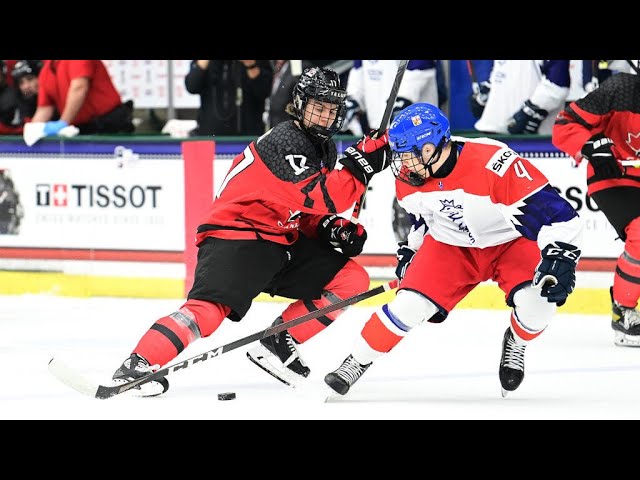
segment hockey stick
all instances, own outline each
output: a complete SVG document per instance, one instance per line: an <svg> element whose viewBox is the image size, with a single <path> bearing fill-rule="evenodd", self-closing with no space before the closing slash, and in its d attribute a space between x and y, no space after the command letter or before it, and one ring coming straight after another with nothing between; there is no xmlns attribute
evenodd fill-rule
<svg viewBox="0 0 640 480"><path fill-rule="evenodd" d="M394 81L387 102L379 127L375 135L371 138L375 139L387 129L397 97L401 82L407 67L409 60L400 60ZM366 188L360 199L355 203L350 220L354 225L357 225L359 221L359 216L368 190Z"/></svg>
<svg viewBox="0 0 640 480"><path fill-rule="evenodd" d="M599 61L597 60L592 60L591 63L592 73L591 77L592 89L593 90L597 89L599 86L599 78L598 74L599 66Z"/></svg>
<svg viewBox="0 0 640 480"><path fill-rule="evenodd" d="M467 69L471 79L471 83L472 89L474 94L477 95L480 93L480 89L475 72L475 70L473 64L471 60L466 60Z"/></svg>
<svg viewBox="0 0 640 480"><path fill-rule="evenodd" d="M355 295L304 315L285 323L273 326L222 346L215 348L172 365L167 366L135 380L115 386L98 385L85 378L78 372L56 358L50 360L48 366L50 373L67 386L83 394L100 399L106 399L125 392L140 385L162 378L172 373L188 368L197 363L201 363L253 342L281 332L303 323L396 288L399 280L395 279L391 281L369 290Z"/></svg>

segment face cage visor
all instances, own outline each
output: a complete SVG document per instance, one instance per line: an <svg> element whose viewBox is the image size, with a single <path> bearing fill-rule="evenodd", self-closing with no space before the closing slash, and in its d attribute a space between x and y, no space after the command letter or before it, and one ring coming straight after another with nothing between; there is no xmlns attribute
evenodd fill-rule
<svg viewBox="0 0 640 480"><path fill-rule="evenodd" d="M336 89L323 86L315 86L311 87L307 86L304 90L304 94L299 96L299 102L295 102L294 106L297 110L297 115L302 127L314 137L323 141L327 140L340 131L344 122L346 111L345 101L346 99L346 91L341 89ZM313 122L313 114L311 120L313 124L307 127L304 121L306 106L312 100L319 102L332 104L332 110L336 109L336 116L331 125L325 127Z"/></svg>
<svg viewBox="0 0 640 480"><path fill-rule="evenodd" d="M443 136L431 157L425 163L420 149L414 145L409 152L393 152L390 166L392 171L397 179L412 186L423 186L426 180L421 174L426 169L432 178L434 173L431 166L439 160L446 140Z"/></svg>

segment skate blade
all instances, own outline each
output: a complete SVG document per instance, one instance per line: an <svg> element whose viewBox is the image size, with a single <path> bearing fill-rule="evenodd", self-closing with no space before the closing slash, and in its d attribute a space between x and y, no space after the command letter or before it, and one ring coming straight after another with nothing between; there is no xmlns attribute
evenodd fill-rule
<svg viewBox="0 0 640 480"><path fill-rule="evenodd" d="M274 358L276 357L263 346L259 345L258 347L246 353L248 359L252 361L256 365L273 377L282 383L292 388L296 388L297 384L302 381L302 378L293 373L283 371L282 368L275 365L269 361L269 358Z"/></svg>
<svg viewBox="0 0 640 480"><path fill-rule="evenodd" d="M634 336L625 334L619 331L615 332L614 342L616 346L625 347L630 347L635 348L640 347L640 336Z"/></svg>
<svg viewBox="0 0 640 480"><path fill-rule="evenodd" d="M123 392L123 396L143 398L156 397L165 393L164 387L160 384L156 382L151 381L138 387L131 388L130 390ZM112 381L114 387L128 382L124 381Z"/></svg>
<svg viewBox="0 0 640 480"><path fill-rule="evenodd" d="M511 392L503 388L501 388L501 394L503 398L504 398Z"/></svg>

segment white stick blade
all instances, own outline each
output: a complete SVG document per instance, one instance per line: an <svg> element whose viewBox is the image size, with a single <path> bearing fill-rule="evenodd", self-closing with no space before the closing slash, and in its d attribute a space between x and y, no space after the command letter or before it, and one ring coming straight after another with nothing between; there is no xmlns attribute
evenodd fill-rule
<svg viewBox="0 0 640 480"><path fill-rule="evenodd" d="M61 361L53 357L49 362L48 369L51 374L63 383L76 391L95 398L98 388L98 386L87 379Z"/></svg>

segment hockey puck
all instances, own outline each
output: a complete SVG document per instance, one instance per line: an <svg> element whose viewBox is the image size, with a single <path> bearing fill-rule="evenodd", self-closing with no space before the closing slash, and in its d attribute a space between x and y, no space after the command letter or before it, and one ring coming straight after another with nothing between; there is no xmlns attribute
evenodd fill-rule
<svg viewBox="0 0 640 480"><path fill-rule="evenodd" d="M236 398L236 394L233 392L227 392L223 393L219 393L218 396L218 400L224 401L228 400L232 400Z"/></svg>

